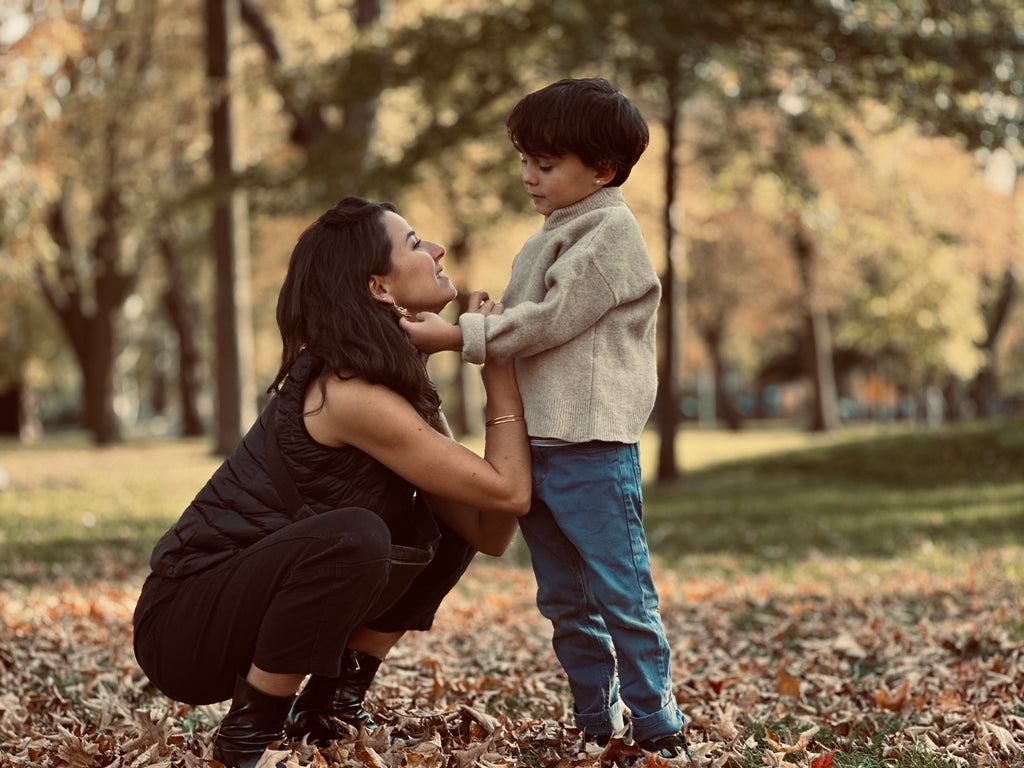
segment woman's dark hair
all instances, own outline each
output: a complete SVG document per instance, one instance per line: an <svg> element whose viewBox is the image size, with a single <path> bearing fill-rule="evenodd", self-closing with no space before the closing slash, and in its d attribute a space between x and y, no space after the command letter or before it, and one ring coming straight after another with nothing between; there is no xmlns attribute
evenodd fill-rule
<svg viewBox="0 0 1024 768"><path fill-rule="evenodd" d="M600 171L615 170L615 177L605 186L616 187L622 184L648 145L649 131L645 120L639 110L608 81L600 78L561 80L526 96L514 108L507 121L508 134L516 150L527 154L557 156L572 152L586 165Z"/></svg>
<svg viewBox="0 0 1024 768"><path fill-rule="evenodd" d="M307 349L316 362L311 372L315 377L325 370L364 378L371 383L384 384L406 398L421 415L428 420L437 415L439 397L426 372L424 361L399 325L399 316L392 305L374 299L369 288L370 276L390 273L392 242L383 220L385 212L397 210L392 204L348 196L321 216L301 234L294 248L277 304L277 320L283 343L281 367L269 391L277 392L302 351Z"/></svg>

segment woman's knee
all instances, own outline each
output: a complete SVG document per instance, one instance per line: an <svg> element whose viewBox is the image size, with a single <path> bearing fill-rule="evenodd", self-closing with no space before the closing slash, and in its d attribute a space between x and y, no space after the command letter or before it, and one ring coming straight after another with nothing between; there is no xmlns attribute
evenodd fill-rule
<svg viewBox="0 0 1024 768"><path fill-rule="evenodd" d="M349 507L323 513L312 519L321 521L324 537L347 550L355 550L368 560L390 558L391 534L386 524L380 516L366 509L357 507Z"/></svg>
<svg viewBox="0 0 1024 768"><path fill-rule="evenodd" d="M343 508L322 513L299 521L273 534L254 546L253 552L273 553L284 564L288 563L302 573L326 567L331 571L339 565L372 567L375 563L389 561L391 538L386 523L377 515L363 508Z"/></svg>

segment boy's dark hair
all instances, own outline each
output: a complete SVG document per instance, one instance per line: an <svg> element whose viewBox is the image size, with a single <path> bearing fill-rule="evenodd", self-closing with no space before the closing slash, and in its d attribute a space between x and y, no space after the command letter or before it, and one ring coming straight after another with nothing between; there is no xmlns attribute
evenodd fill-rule
<svg viewBox="0 0 1024 768"><path fill-rule="evenodd" d="M563 79L524 97L514 108L507 121L508 134L516 149L524 154L560 156L572 151L586 165L601 171L615 170L615 177L605 186L614 187L621 185L628 177L631 170L648 145L649 133L647 124L639 110L607 80L599 78Z"/></svg>

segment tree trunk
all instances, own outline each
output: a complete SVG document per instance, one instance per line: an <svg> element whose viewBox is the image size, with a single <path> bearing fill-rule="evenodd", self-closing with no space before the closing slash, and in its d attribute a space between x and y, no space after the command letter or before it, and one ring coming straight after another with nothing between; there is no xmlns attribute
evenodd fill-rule
<svg viewBox="0 0 1024 768"><path fill-rule="evenodd" d="M352 143L350 151L358 152L358 157L365 157L376 118L381 88L378 82L375 95L348 106L344 114L342 128L342 136ZM365 32L380 20L382 13L382 0L356 0L352 9L353 21L357 31Z"/></svg>
<svg viewBox="0 0 1024 768"><path fill-rule="evenodd" d="M975 406L975 412L981 418L987 418L993 415L1000 388L998 375L995 363L995 349L1001 333L1005 327L1018 292L1017 279L1012 267L1007 267L1000 280L995 300L990 307L981 307L986 324L986 337L978 346L985 356L985 361L972 382L970 388L971 398Z"/></svg>
<svg viewBox="0 0 1024 768"><path fill-rule="evenodd" d="M216 264L216 369L217 392L215 451L220 455L228 455L242 437L243 429L254 416L255 386L252 377L252 323L249 302L249 269L247 200L242 192L231 188L234 169L230 87L230 31L238 12L237 0L206 0L207 54L207 72L214 95L210 113L211 145L211 163L214 182L222 190L214 208L212 241Z"/></svg>
<svg viewBox="0 0 1024 768"><path fill-rule="evenodd" d="M37 270L37 279L44 296L58 318L73 349L82 374L83 424L98 445L117 443L123 438L114 409L114 367L117 351L116 319L125 300L134 288L137 275L123 272L118 268L120 241L118 223L120 200L118 189L110 185L95 211L101 228L92 244L83 248L91 257L93 286L91 292L84 289L85 278L76 267L71 233L67 218L68 191L52 208L46 224L57 247L57 277L49 278L40 266Z"/></svg>
<svg viewBox="0 0 1024 768"><path fill-rule="evenodd" d="M107 445L120 442L122 435L113 405L114 382L113 371L115 356L113 352L113 325L108 319L96 316L87 324L86 333L88 339L79 360L83 374L84 414L85 425L98 445Z"/></svg>
<svg viewBox="0 0 1024 768"><path fill-rule="evenodd" d="M680 477L676 452L676 436L679 419L679 408L676 378L681 351L678 340L683 336L676 328L679 311L676 301L678 249L675 215L676 179L677 175L676 152L679 139L680 113L671 82L667 101L669 107L664 126L666 134L664 231L666 262L662 281L662 292L660 330L661 348L657 410L657 422L660 441L657 468L657 483L669 483ZM680 291L679 296L684 297L686 291Z"/></svg>
<svg viewBox="0 0 1024 768"><path fill-rule="evenodd" d="M288 80L276 77L274 85L282 100L283 109L291 119L292 127L289 138L293 143L312 153L328 135L330 129L321 112L321 103L304 103ZM353 156L364 159L375 121L381 88L378 83L377 95L350 105L345 110L339 140ZM240 0L241 21L254 37L269 63L276 66L283 62L283 56L273 31L257 6L250 0ZM367 30L380 19L383 11L383 0L355 0L350 11L355 29L361 32Z"/></svg>
<svg viewBox="0 0 1024 768"><path fill-rule="evenodd" d="M723 325L717 323L714 327L706 327L701 329L701 335L711 360L714 380L714 391L715 405L714 412L716 421L723 423L731 430L737 431L743 428L743 420L726 386L726 368L722 349Z"/></svg>
<svg viewBox="0 0 1024 768"><path fill-rule="evenodd" d="M805 368L813 395L809 424L809 430L817 432L828 431L838 427L838 399L836 387L830 326L826 313L820 309L814 279L816 252L800 221L799 214L793 214L792 249L798 268L804 295L804 320L806 331L805 358Z"/></svg>
<svg viewBox="0 0 1024 768"><path fill-rule="evenodd" d="M200 355L196 335L196 323L197 311L186 286L180 257L174 242L168 236L159 239L159 250L164 260L168 281L163 297L163 303L178 340L178 386L180 393L182 428L182 434L186 436L197 436L206 434L199 411L198 396L200 387L199 370Z"/></svg>
<svg viewBox="0 0 1024 768"><path fill-rule="evenodd" d="M458 357L452 383L452 395L444 409L454 435L460 437L472 434L479 434L483 425L479 404L471 393L471 377L476 377L479 366L464 363ZM459 233L447 249L448 256L455 267L464 267L469 261L469 242L465 230L460 226ZM468 310L470 292L466 285L457 285L457 317Z"/></svg>

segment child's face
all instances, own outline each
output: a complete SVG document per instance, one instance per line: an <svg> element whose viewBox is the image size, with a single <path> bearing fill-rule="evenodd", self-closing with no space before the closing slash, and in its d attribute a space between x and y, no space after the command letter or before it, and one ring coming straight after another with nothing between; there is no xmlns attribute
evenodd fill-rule
<svg viewBox="0 0 1024 768"><path fill-rule="evenodd" d="M604 173L584 164L576 154L569 152L560 156L522 154L522 179L534 203L536 210L546 216L559 209L567 207L587 197L613 178L613 173Z"/></svg>

